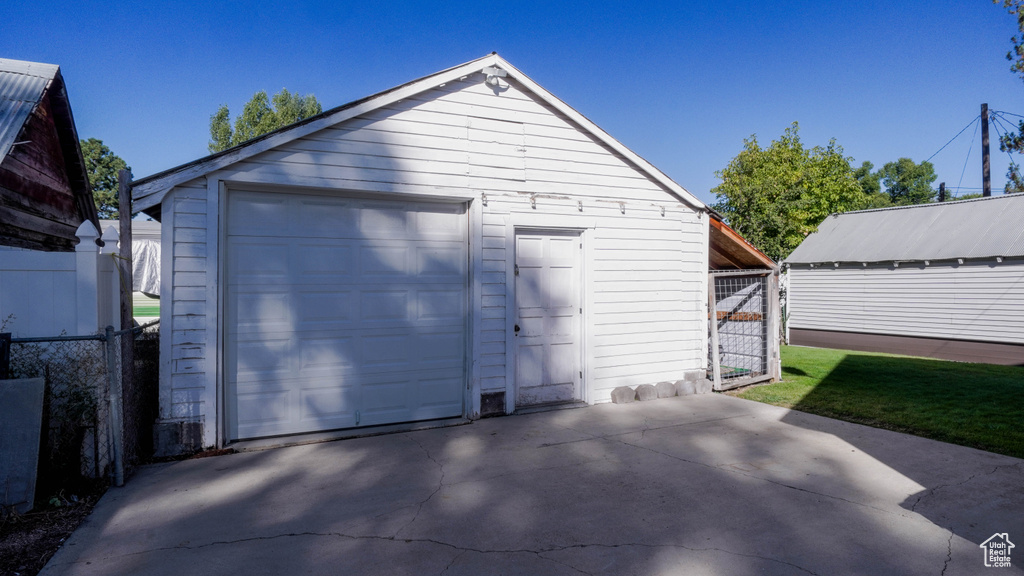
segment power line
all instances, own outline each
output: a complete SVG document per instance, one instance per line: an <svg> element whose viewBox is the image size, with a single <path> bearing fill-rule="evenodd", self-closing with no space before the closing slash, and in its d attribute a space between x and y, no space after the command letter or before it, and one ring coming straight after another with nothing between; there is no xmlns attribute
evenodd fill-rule
<svg viewBox="0 0 1024 576"><path fill-rule="evenodd" d="M1021 118L1024 118L1024 115L1017 114L1003 111L993 111L997 114L1004 114Z"/></svg>
<svg viewBox="0 0 1024 576"><path fill-rule="evenodd" d="M980 118L980 114L972 120L951 139L925 161L929 161L933 158L944 149L957 138L967 129L973 124L979 121ZM973 146L973 139L972 144ZM975 132L976 135L976 129Z"/></svg>
<svg viewBox="0 0 1024 576"><path fill-rule="evenodd" d="M1004 138L1008 139L1010 131L1007 127L1003 125L1004 121L1008 122L1007 120L1001 119L998 113L993 116L993 125L1001 144L1001 149L1006 147L1002 145ZM1010 149L1006 148L1005 151L1009 159L1011 165L1015 164L1013 157L1011 153Z"/></svg>
<svg viewBox="0 0 1024 576"><path fill-rule="evenodd" d="M967 164L970 158L970 155L973 148L973 143L977 135L978 124L980 126L980 121L976 126L971 140L970 145L960 178L960 179L956 188L959 190L965 173Z"/></svg>

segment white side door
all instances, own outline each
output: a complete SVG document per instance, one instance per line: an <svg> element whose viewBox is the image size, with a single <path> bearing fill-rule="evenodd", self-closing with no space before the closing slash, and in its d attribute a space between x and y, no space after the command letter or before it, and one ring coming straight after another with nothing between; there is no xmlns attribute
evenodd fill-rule
<svg viewBox="0 0 1024 576"><path fill-rule="evenodd" d="M580 352L581 298L581 237L577 232L547 231L516 231L515 293L516 405L523 406L580 400L582 384Z"/></svg>

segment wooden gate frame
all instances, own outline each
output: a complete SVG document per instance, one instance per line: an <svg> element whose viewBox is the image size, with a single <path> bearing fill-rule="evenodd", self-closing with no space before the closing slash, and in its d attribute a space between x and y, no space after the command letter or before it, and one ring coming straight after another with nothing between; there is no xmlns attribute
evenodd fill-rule
<svg viewBox="0 0 1024 576"><path fill-rule="evenodd" d="M711 271L708 275L708 319L710 330L710 341L713 389L717 391L721 391L766 381L781 381L780 334L781 311L779 287L780 271L778 267L768 270L745 270ZM767 308L768 313L767 324L767 355L768 373L750 378L740 378L724 383L721 374L721 361L719 353L719 338L717 324L717 315L715 277L724 275L747 276L766 276L766 286L769 300Z"/></svg>

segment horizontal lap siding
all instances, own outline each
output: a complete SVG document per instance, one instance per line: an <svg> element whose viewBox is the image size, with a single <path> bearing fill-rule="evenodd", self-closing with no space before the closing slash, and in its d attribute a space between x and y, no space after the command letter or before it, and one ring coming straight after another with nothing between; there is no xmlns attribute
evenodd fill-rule
<svg viewBox="0 0 1024 576"><path fill-rule="evenodd" d="M164 225L173 225L171 276L170 358L165 360L170 367L170 386L169 397L161 407L163 418L192 418L204 413L203 398L207 383L206 345L207 341L206 320L208 306L216 306L216 302L207 302L207 274L214 272L207 270L207 191L205 179L200 179L174 189L172 202L173 212L170 219L165 218Z"/></svg>
<svg viewBox="0 0 1024 576"><path fill-rule="evenodd" d="M505 375L506 355L505 347L506 337L506 315L508 307L505 279L505 264L507 255L505 223L504 217L485 208L482 221L483 270L481 274L481 289L483 305L481 312L482 321L481 344L479 352L481 371L481 391L485 393L505 390L507 384Z"/></svg>
<svg viewBox="0 0 1024 576"><path fill-rule="evenodd" d="M928 266L905 264L898 268L884 267L826 266L818 268L792 267L789 272L791 280L790 328L841 331L1012 343L1024 343L1024 260L1008 259L1001 263L968 263L958 266L941 262Z"/></svg>
<svg viewBox="0 0 1024 576"><path fill-rule="evenodd" d="M624 199L670 202L666 192L551 109L521 92L515 84L497 97L481 82L456 82L405 101L390 105L241 162L224 171L225 178L244 173L249 178L260 176L281 181L366 191L419 193L442 189L485 190L489 193L563 195L571 188L573 196ZM469 163L468 137L472 121L482 122L488 131L502 124L520 125L526 140L524 181L522 171L504 169L501 157L481 168Z"/></svg>
<svg viewBox="0 0 1024 576"><path fill-rule="evenodd" d="M701 278L706 272L706 262L700 247L702 223L693 213L676 207L662 216L659 210L627 210L625 215L612 210L601 218L594 232L593 295L592 326L594 396L597 401L606 401L614 387L624 385L632 386L681 379L685 371L703 367L701 352L706 325L702 310Z"/></svg>

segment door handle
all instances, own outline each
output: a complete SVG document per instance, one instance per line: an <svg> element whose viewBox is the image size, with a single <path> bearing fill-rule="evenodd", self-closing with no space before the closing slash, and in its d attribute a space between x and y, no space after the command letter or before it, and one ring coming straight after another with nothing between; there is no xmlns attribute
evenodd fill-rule
<svg viewBox="0 0 1024 576"><path fill-rule="evenodd" d="M514 332L517 333L520 331L520 326L517 324L515 324L514 327Z"/></svg>

